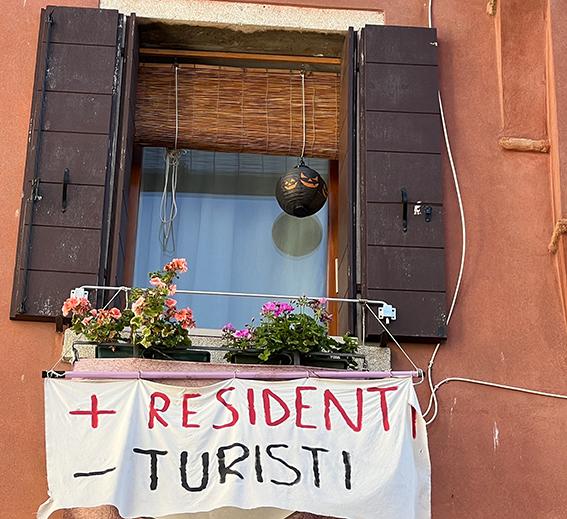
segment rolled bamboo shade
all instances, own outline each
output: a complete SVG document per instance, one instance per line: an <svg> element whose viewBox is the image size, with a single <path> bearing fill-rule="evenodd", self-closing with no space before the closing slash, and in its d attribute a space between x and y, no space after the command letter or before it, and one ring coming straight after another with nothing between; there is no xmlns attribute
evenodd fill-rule
<svg viewBox="0 0 567 519"><path fill-rule="evenodd" d="M295 156L301 153L303 139L301 77L299 71L272 69L250 69L201 65L180 65L178 69L178 136L177 147L226 152L238 152ZM176 128L175 118L175 69L171 65L141 64L138 78L136 112L136 140L140 145L174 148ZM339 73L305 73L306 126L306 156L336 159L338 147L338 128L340 85Z"/></svg>

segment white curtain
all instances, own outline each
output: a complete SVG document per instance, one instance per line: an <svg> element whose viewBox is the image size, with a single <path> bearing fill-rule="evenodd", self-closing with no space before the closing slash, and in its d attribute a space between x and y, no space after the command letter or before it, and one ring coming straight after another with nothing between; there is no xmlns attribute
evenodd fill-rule
<svg viewBox="0 0 567 519"><path fill-rule="evenodd" d="M164 251L160 242L160 212L165 164L163 149L149 149L144 156L142 190L140 198L134 282L138 286L147 286L147 273L158 268L173 257L186 257L190 271L179 280L178 287L200 290L285 294L326 295L328 204L315 216L305 219L283 216L274 195L276 179L295 164L295 158L204 152L188 152L183 156L179 169L176 196L178 211L168 249ZM263 301L259 299L209 296L177 296L179 303L193 307L198 326L204 328L219 328L229 321L239 328L256 316ZM311 165L326 177L328 161L320 160Z"/></svg>

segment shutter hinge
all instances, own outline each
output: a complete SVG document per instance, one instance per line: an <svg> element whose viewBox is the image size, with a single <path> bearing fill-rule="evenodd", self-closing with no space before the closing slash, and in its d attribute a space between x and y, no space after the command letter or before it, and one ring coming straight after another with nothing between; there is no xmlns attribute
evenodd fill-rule
<svg viewBox="0 0 567 519"><path fill-rule="evenodd" d="M41 178L37 177L32 180L31 187L31 192L30 196L29 201L34 202L39 201L43 198L39 191L40 183L40 179Z"/></svg>
<svg viewBox="0 0 567 519"><path fill-rule="evenodd" d="M438 46L438 42L436 41L428 43L433 46Z"/></svg>

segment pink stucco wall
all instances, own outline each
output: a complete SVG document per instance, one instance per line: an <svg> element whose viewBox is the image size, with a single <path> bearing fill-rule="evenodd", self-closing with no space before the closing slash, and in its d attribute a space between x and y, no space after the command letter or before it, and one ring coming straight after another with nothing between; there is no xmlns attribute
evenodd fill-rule
<svg viewBox="0 0 567 519"><path fill-rule="evenodd" d="M441 86L467 217L468 253L461 295L449 331L449 340L442 346L434 370L435 380L454 375L567 393L567 337L561 299L560 268L546 250L558 209L553 212L550 182L550 155L504 151L497 145L500 135L545 139L548 132L548 104L554 115L554 143L567 131L560 103L548 103L547 96L562 92L546 84L546 28L552 15L556 48L566 45L567 21L554 0L550 12L546 0L500 0L502 21L486 14L486 0L435 0L434 11L439 34ZM564 401L460 383L448 383L439 391L440 415L429 429L433 476L433 518L511 518L522 517L555 518L567 515L567 495L563 489L567 471L567 452L562 444L567 427ZM2 347L0 410L1 465L4 484L0 488L1 516L17 519L32 516L46 495L43 437L41 370L51 366L61 351L53 325L9 321L9 303L16 242L40 7L48 3L38 0L4 0L0 25L0 46L4 57L0 85L0 169L3 180L0 192L1 256L0 286L5 287L0 302L0 328ZM384 9L388 24L425 25L427 10L424 0L284 1L271 2L320 7ZM461 238L458 211L448 165L445 160L445 182L449 287L453 286L458 270ZM425 368L432 350L432 345L408 345L408 352ZM66 0L65 5L97 6L97 0ZM394 353L394 368L408 367L402 357ZM555 62L556 77L566 73L564 64ZM425 408L428 395L424 384L419 390ZM555 169L562 167L561 157L556 156Z"/></svg>

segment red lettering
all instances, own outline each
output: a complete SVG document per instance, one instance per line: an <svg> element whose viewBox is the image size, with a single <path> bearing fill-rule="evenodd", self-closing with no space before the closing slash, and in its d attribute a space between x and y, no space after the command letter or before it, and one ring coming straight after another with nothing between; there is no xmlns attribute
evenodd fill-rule
<svg viewBox="0 0 567 519"><path fill-rule="evenodd" d="M232 420L226 424L220 425L213 425L213 429L220 429L234 426L237 422L239 418L239 414L235 407L225 401L222 395L229 391L233 391L236 387L227 387L229 388L224 388L218 391L216 395L216 399L228 410L230 411L232 416Z"/></svg>
<svg viewBox="0 0 567 519"><path fill-rule="evenodd" d="M290 415L290 410L286 403L276 394L269 389L264 389L262 392L263 403L266 423L269 426L275 426L279 425L288 419ZM282 416L276 420L273 420L271 409L271 403L270 398L274 399L280 406L283 412Z"/></svg>
<svg viewBox="0 0 567 519"><path fill-rule="evenodd" d="M91 428L98 428L99 420L98 416L102 414L116 414L116 410L98 410L98 401L97 397L94 393L91 397L91 411L82 411L80 410L70 411L69 414L74 415L91 415Z"/></svg>
<svg viewBox="0 0 567 519"><path fill-rule="evenodd" d="M382 421L384 430L387 431L391 428L390 427L388 416L388 406L386 398L386 393L389 391L395 391L399 388L396 386L390 386L392 387L379 388L375 387L367 388L367 392L380 392L380 402L382 414Z"/></svg>
<svg viewBox="0 0 567 519"><path fill-rule="evenodd" d="M200 426L199 424L189 423L189 416L196 414L198 412L189 410L189 399L194 398L200 397L202 395L198 393L193 393L189 394L183 394L182 419L182 426L186 428L199 428Z"/></svg>
<svg viewBox="0 0 567 519"><path fill-rule="evenodd" d="M165 394L160 392L154 392L150 397L149 414L149 418L148 427L153 430L154 424L154 420L156 420L165 427L169 426L168 425L164 418L159 415L158 413L166 412L170 405L170 401L169 397ZM157 397L163 400L163 405L161 409L156 409L155 405Z"/></svg>
<svg viewBox="0 0 567 519"><path fill-rule="evenodd" d="M250 387L247 391L247 398L249 414L249 420L251 425L255 425L256 423L256 414L254 398L254 389Z"/></svg>
<svg viewBox="0 0 567 519"><path fill-rule="evenodd" d="M412 428L412 435L413 439L416 439L417 431L416 423L417 421L417 413L416 409L412 406L410 406L411 408Z"/></svg>
<svg viewBox="0 0 567 519"><path fill-rule="evenodd" d="M327 430L331 430L330 407L331 401L340 413L348 426L355 432L360 432L362 427L363 413L363 395L361 387L356 389L357 415L356 424L352 421L334 394L328 389L324 391L324 411L325 425Z"/></svg>
<svg viewBox="0 0 567 519"><path fill-rule="evenodd" d="M302 423L302 413L304 409L309 409L313 406L303 403L302 396L302 391L307 391L316 390L317 388L313 386L297 386L295 391L296 395L295 403L296 415L296 419L295 423L298 428L314 429L318 428L314 425Z"/></svg>

